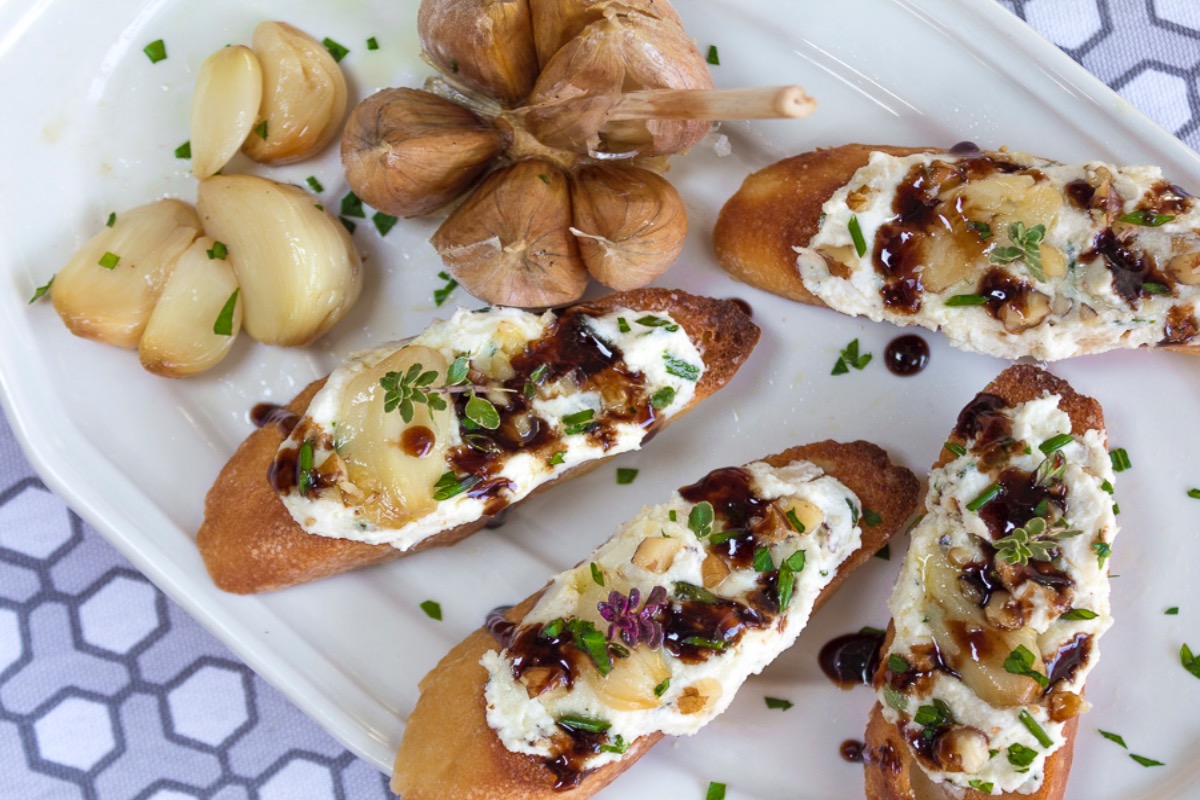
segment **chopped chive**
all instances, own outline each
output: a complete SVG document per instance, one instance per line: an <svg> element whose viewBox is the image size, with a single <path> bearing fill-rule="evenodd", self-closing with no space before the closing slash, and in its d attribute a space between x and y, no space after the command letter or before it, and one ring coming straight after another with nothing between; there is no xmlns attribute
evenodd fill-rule
<svg viewBox="0 0 1200 800"><path fill-rule="evenodd" d="M1001 490L1001 486L997 483L993 483L984 489L982 493L967 505L967 509L974 512L978 511L998 496Z"/></svg>
<svg viewBox="0 0 1200 800"><path fill-rule="evenodd" d="M435 491L432 498L438 501L448 500L470 489L479 482L480 478L474 475L469 475L460 481L452 471L447 471L438 480L434 486Z"/></svg>
<svg viewBox="0 0 1200 800"><path fill-rule="evenodd" d="M1098 729L1098 731L1104 738L1114 742L1123 748L1128 749L1128 747L1123 738L1123 737L1117 734L1102 730L1103 729Z"/></svg>
<svg viewBox="0 0 1200 800"><path fill-rule="evenodd" d="M867 248L866 242L856 215L852 215L848 223L848 228L857 254L860 259L866 254Z"/></svg>
<svg viewBox="0 0 1200 800"><path fill-rule="evenodd" d="M158 39L143 47L143 51L152 63L157 63L168 58L164 40Z"/></svg>
<svg viewBox="0 0 1200 800"><path fill-rule="evenodd" d="M683 644L706 649L721 651L726 649L728 645L726 641L711 639L706 637L696 636L690 636L682 640Z"/></svg>
<svg viewBox="0 0 1200 800"><path fill-rule="evenodd" d="M720 599L710 591L701 586L685 582L680 581L673 584L673 588L676 595L682 599L708 604L713 604L718 603Z"/></svg>
<svg viewBox="0 0 1200 800"><path fill-rule="evenodd" d="M911 665L902 657L894 653L888 656L887 665L889 670L898 675L907 673L911 669Z"/></svg>
<svg viewBox="0 0 1200 800"><path fill-rule="evenodd" d="M666 371L670 374L683 379L694 382L699 379L700 372L700 368L685 361L673 357L667 353L663 353L663 359L666 364Z"/></svg>
<svg viewBox="0 0 1200 800"><path fill-rule="evenodd" d="M324 188L321 182L314 176L308 176L305 181L312 191L319 193L324 191Z"/></svg>
<svg viewBox="0 0 1200 800"><path fill-rule="evenodd" d="M618 485L627 485L633 483L638 474L639 470L635 468L617 468L616 473L616 481Z"/></svg>
<svg viewBox="0 0 1200 800"><path fill-rule="evenodd" d="M190 139L179 146L174 151L175 157L181 159L191 159L191 150Z"/></svg>
<svg viewBox="0 0 1200 800"><path fill-rule="evenodd" d="M629 333L632 329L624 317L618 317L618 328L621 333Z"/></svg>
<svg viewBox="0 0 1200 800"><path fill-rule="evenodd" d="M1102 569L1105 561L1111 556L1111 545L1104 542L1094 542L1091 547L1097 555L1099 560L1099 565Z"/></svg>
<svg viewBox="0 0 1200 800"><path fill-rule="evenodd" d="M1074 437L1069 434L1059 434L1045 441L1039 445L1039 449L1047 456L1071 443L1074 442Z"/></svg>
<svg viewBox="0 0 1200 800"><path fill-rule="evenodd" d="M990 224L983 222L971 220L967 224L968 229L973 230L977 233L981 241L985 241L993 236Z"/></svg>
<svg viewBox="0 0 1200 800"><path fill-rule="evenodd" d="M322 41L322 45L325 47L336 62L340 62L350 51L342 45L326 36Z"/></svg>
<svg viewBox="0 0 1200 800"><path fill-rule="evenodd" d="M438 602L431 600L421 602L420 607L425 614L432 619L439 621L443 619L442 609Z"/></svg>
<svg viewBox="0 0 1200 800"><path fill-rule="evenodd" d="M1071 620L1090 620L1098 617L1098 613L1088 609L1080 608L1071 608L1061 616L1062 619Z"/></svg>
<svg viewBox="0 0 1200 800"><path fill-rule="evenodd" d="M298 456L298 491L302 496L308 494L312 487L313 479L312 473L314 462L314 445L312 439L307 439L300 445Z"/></svg>
<svg viewBox="0 0 1200 800"><path fill-rule="evenodd" d="M655 696L661 698L669 688L670 682L670 678L668 677L662 680L659 684L655 686L654 691Z"/></svg>
<svg viewBox="0 0 1200 800"><path fill-rule="evenodd" d="M253 132L265 141L268 136L268 120L264 120L253 127Z"/></svg>
<svg viewBox="0 0 1200 800"><path fill-rule="evenodd" d="M234 290L221 309L214 323L213 331L214 335L231 336L233 331L233 319L240 288Z"/></svg>
<svg viewBox="0 0 1200 800"><path fill-rule="evenodd" d="M377 211L372 217L375 226L381 236L386 236L398 221L397 217L393 216Z"/></svg>
<svg viewBox="0 0 1200 800"><path fill-rule="evenodd" d="M219 241L215 241L211 249L206 250L206 254L210 260L226 260L228 253L227 245Z"/></svg>
<svg viewBox="0 0 1200 800"><path fill-rule="evenodd" d="M591 576L595 584L602 587L605 586L605 577L603 571L595 562L591 562L590 567Z"/></svg>
<svg viewBox="0 0 1200 800"><path fill-rule="evenodd" d="M785 711L794 707L795 704L785 699L770 697L764 697L765 703L768 709Z"/></svg>
<svg viewBox="0 0 1200 800"><path fill-rule="evenodd" d="M955 442L947 441L944 445L944 449L950 452L954 455L960 457L965 455L967 451L963 446Z"/></svg>
<svg viewBox="0 0 1200 800"><path fill-rule="evenodd" d="M1159 761L1135 754L1130 753L1130 758L1142 766L1146 767L1165 766L1164 762Z"/></svg>
<svg viewBox="0 0 1200 800"><path fill-rule="evenodd" d="M118 264L120 260L119 256L111 252L106 251L98 261L98 265L110 270L114 269Z"/></svg>
<svg viewBox="0 0 1200 800"><path fill-rule="evenodd" d="M1113 471L1120 472L1130 469L1132 465L1127 452L1124 448L1118 448L1110 452L1110 459L1112 463Z"/></svg>
<svg viewBox="0 0 1200 800"><path fill-rule="evenodd" d="M1200 678L1200 659L1195 656L1188 645L1186 643L1181 646L1180 653L1180 660L1182 667L1195 677Z"/></svg>
<svg viewBox="0 0 1200 800"><path fill-rule="evenodd" d="M885 684L883 689L884 699L888 706L900 712L905 712L907 708L908 698L893 687Z"/></svg>
<svg viewBox="0 0 1200 800"><path fill-rule="evenodd" d="M726 792L726 784L717 782L710 782L706 793L705 800L725 800Z"/></svg>
<svg viewBox="0 0 1200 800"><path fill-rule="evenodd" d="M675 509L670 509L668 513L669 519L672 523L677 521L677 513Z"/></svg>
<svg viewBox="0 0 1200 800"><path fill-rule="evenodd" d="M798 518L794 509L789 508L785 515L789 523L797 533L803 533L805 530L805 526Z"/></svg>
<svg viewBox="0 0 1200 800"><path fill-rule="evenodd" d="M1187 491L1187 495L1189 498L1196 499L1200 499L1200 488L1193 488Z"/></svg>
<svg viewBox="0 0 1200 800"><path fill-rule="evenodd" d="M1163 296L1171 294L1171 291L1169 287L1163 284L1155 282L1146 282L1142 284L1141 289L1147 294Z"/></svg>
<svg viewBox="0 0 1200 800"><path fill-rule="evenodd" d="M1049 684L1049 678L1033 668L1035 660L1033 652L1023 645L1018 645L1006 658L1003 664L1005 671L1012 674L1025 676L1034 680L1044 690ZM1035 724L1030 716L1028 721L1022 716L1022 720L1028 728L1030 723ZM1043 742L1043 746L1049 746L1049 742Z"/></svg>
<svg viewBox="0 0 1200 800"><path fill-rule="evenodd" d="M551 181L547 174L542 173L538 173L538 177L543 183L547 185L551 185Z"/></svg>
<svg viewBox="0 0 1200 800"><path fill-rule="evenodd" d="M852 524L857 525L859 521L860 515L858 507L847 497L845 501L850 511Z"/></svg>
<svg viewBox="0 0 1200 800"><path fill-rule="evenodd" d="M577 731L596 733L605 732L611 727L611 723L603 719L588 717L581 715L565 715L556 720L557 724L565 728Z"/></svg>
<svg viewBox="0 0 1200 800"><path fill-rule="evenodd" d="M369 51L375 51L380 49L376 37L369 37L366 41L366 46Z"/></svg>
<svg viewBox="0 0 1200 800"><path fill-rule="evenodd" d="M720 65L718 49L716 45L710 45L706 55L706 63L713 65Z"/></svg>
<svg viewBox="0 0 1200 800"><path fill-rule="evenodd" d="M553 454L550 459L548 463L553 466L554 465L558 465L564 463L565 452L560 451Z"/></svg>
<svg viewBox="0 0 1200 800"><path fill-rule="evenodd" d="M106 223L106 227L112 228L115 224L117 217L116 212L110 212L107 219Z"/></svg>
<svg viewBox="0 0 1200 800"><path fill-rule="evenodd" d="M52 275L50 279L44 285L37 287L28 304L32 304L47 294L50 290L54 281L54 276Z"/></svg>
<svg viewBox="0 0 1200 800"><path fill-rule="evenodd" d="M949 307L957 307L980 306L987 304L988 298L982 295L974 294L962 294L949 297L944 304Z"/></svg>
<svg viewBox="0 0 1200 800"><path fill-rule="evenodd" d="M445 271L438 272L438 277L447 282L443 287L434 290L434 297L435 305L440 307L459 284L456 280Z"/></svg>
<svg viewBox="0 0 1200 800"><path fill-rule="evenodd" d="M1023 710L1018 715L1020 720L1023 724L1035 738L1044 747L1052 747L1053 741L1027 711Z"/></svg>
<svg viewBox="0 0 1200 800"><path fill-rule="evenodd" d="M1008 749L1007 757L1010 764L1019 768L1024 768L1030 766L1037 755L1037 751L1018 743L1013 743Z"/></svg>
<svg viewBox="0 0 1200 800"><path fill-rule="evenodd" d="M994 791L994 782L983 781L982 779L973 779L968 781L968 785L972 788L982 793L989 795Z"/></svg>
<svg viewBox="0 0 1200 800"><path fill-rule="evenodd" d="M608 744L600 745L599 750L602 752L609 752L617 754L624 754L627 750L627 744L621 735L619 735L614 739L612 744Z"/></svg>
<svg viewBox="0 0 1200 800"><path fill-rule="evenodd" d="M1173 215L1156 213L1148 210L1143 209L1131 212L1118 217L1119 221L1131 224L1148 227L1158 227L1177 218Z"/></svg>
<svg viewBox="0 0 1200 800"><path fill-rule="evenodd" d="M1179 615L1179 607L1170 607L1163 613L1166 615Z"/></svg>

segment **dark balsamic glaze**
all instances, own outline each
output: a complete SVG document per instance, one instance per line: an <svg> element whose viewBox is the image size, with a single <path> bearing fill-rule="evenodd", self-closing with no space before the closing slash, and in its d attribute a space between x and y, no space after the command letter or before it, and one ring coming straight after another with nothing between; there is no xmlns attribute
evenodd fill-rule
<svg viewBox="0 0 1200 800"><path fill-rule="evenodd" d="M733 646L747 630L765 627L769 621L760 611L732 600L723 599L715 603L686 600L673 605L664 625L664 646L667 651L685 663L692 664L701 663L711 657L719 649L698 642L698 640L721 643L727 648Z"/></svg>
<svg viewBox="0 0 1200 800"><path fill-rule="evenodd" d="M1007 406L1006 401L997 395L981 392L959 413L953 433L957 437L964 440L969 440L978 435L980 431L999 424L1001 420L1007 421L1008 418L1001 413Z"/></svg>
<svg viewBox="0 0 1200 800"><path fill-rule="evenodd" d="M887 369L894 374L900 376L912 376L924 370L928 363L930 354L929 346L921 336L914 334L906 334L892 340L885 349L884 359Z"/></svg>
<svg viewBox="0 0 1200 800"><path fill-rule="evenodd" d="M286 407L269 403L260 403L251 408L250 419L255 426L260 428L270 424L278 424L283 431L285 436L289 435L299 420L299 416L290 411Z"/></svg>
<svg viewBox="0 0 1200 800"><path fill-rule="evenodd" d="M998 318L1003 308L1009 306L1019 309L1023 307L1028 296L1033 290L1031 285L1018 279L1004 269L994 268L987 272L979 284L977 293L985 297L987 301L986 306L993 316Z"/></svg>
<svg viewBox="0 0 1200 800"><path fill-rule="evenodd" d="M1144 287L1148 283L1155 283L1170 289L1174 282L1159 271L1151 258L1135 248L1131 238L1121 238L1109 227L1097 235L1092 249L1083 254L1082 259L1090 263L1100 257L1112 275L1113 290L1133 308L1141 297L1152 296Z"/></svg>
<svg viewBox="0 0 1200 800"><path fill-rule="evenodd" d="M1023 526L1038 515L1036 509L1042 501L1053 502L1062 508L1064 491L1062 484L1039 486L1033 473L1015 468L1007 468L999 475L996 481L1000 488L1000 492L977 512L986 524L994 540L1008 536L1015 528Z"/></svg>
<svg viewBox="0 0 1200 800"><path fill-rule="evenodd" d="M958 156L977 155L981 154L981 150L975 143L968 140L964 140L952 145L947 151L952 155Z"/></svg>
<svg viewBox="0 0 1200 800"><path fill-rule="evenodd" d="M826 676L840 688L849 689L857 685L870 685L879 664L885 633L867 630L843 635L830 640L822 647L818 656L819 665Z"/></svg>
<svg viewBox="0 0 1200 800"><path fill-rule="evenodd" d="M400 442L401 449L408 455L415 458L425 457L432 449L436 440L434 433L430 428L419 425L415 425L406 428L401 435Z"/></svg>
<svg viewBox="0 0 1200 800"><path fill-rule="evenodd" d="M601 746L608 743L607 733L585 731L558 725L559 731L554 738L560 752L557 756L546 761L546 765L556 777L555 790L562 791L576 788L587 772L586 763L589 758L600 752Z"/></svg>
<svg viewBox="0 0 1200 800"><path fill-rule="evenodd" d="M516 627L515 623L508 620L505 614L513 607L510 605L496 607L489 612L485 619L485 627L488 632L503 649L511 644Z"/></svg>
<svg viewBox="0 0 1200 800"><path fill-rule="evenodd" d="M721 528L725 530L733 529L740 530L739 534L719 543L710 546L710 550L725 557L730 564L739 568L745 568L751 565L757 544L753 522L765 522L766 503L755 496L751 487L750 474L739 468L722 468L710 473L697 483L682 488L679 492L683 499L695 504L706 501L712 504L716 518L724 523Z"/></svg>
<svg viewBox="0 0 1200 800"><path fill-rule="evenodd" d="M1082 179L1078 179L1065 184L1065 190L1066 194L1072 205L1079 209L1086 210L1090 208L1095 194L1095 188L1087 181Z"/></svg>
<svg viewBox="0 0 1200 800"><path fill-rule="evenodd" d="M839 749L839 753L842 759L851 763L864 763L865 759L864 757L866 746L864 742L852 739L847 739L840 744Z"/></svg>
<svg viewBox="0 0 1200 800"><path fill-rule="evenodd" d="M1159 342L1160 346L1188 344L1200 334L1200 326L1192 306L1174 306L1168 311L1163 340Z"/></svg>
<svg viewBox="0 0 1200 800"><path fill-rule="evenodd" d="M1077 668L1086 662L1090 653L1092 644L1092 637L1086 634L1079 634L1060 648L1053 658L1048 660L1046 665L1051 687L1061 681L1072 681Z"/></svg>

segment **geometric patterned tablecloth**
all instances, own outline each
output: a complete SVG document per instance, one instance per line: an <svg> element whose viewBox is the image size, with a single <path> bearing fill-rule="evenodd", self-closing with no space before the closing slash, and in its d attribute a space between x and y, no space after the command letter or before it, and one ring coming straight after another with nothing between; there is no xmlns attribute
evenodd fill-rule
<svg viewBox="0 0 1200 800"><path fill-rule="evenodd" d="M221 800L353 800L391 797L385 777L344 749L257 676L168 599L42 485L20 453L6 422L0 417L0 798L27 800L183 800L188 797ZM998 0L1171 132L1200 150L1200 0Z"/></svg>

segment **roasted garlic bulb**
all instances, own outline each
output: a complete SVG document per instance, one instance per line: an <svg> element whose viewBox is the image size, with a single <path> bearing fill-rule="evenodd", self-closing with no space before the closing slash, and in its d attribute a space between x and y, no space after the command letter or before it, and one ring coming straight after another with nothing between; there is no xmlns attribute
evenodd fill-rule
<svg viewBox="0 0 1200 800"><path fill-rule="evenodd" d="M357 195L385 213L409 218L437 211L475 187L431 239L450 272L468 291L489 303L531 307L564 304L581 297L590 274L609 287L627 290L645 285L665 271L680 253L687 228L685 205L671 184L650 170L663 171L666 157L694 146L710 129L714 108L687 99L696 92L714 94L707 64L666 0L422 0L417 26L426 56L443 74L434 83L450 100L428 91L390 88L367 99L350 115L341 144L348 183ZM670 108L646 96L672 95Z"/></svg>

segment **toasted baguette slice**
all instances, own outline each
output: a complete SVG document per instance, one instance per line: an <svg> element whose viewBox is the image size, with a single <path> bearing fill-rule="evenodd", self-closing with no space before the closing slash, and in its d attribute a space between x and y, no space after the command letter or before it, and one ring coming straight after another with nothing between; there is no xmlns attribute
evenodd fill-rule
<svg viewBox="0 0 1200 800"><path fill-rule="evenodd" d="M930 149L852 144L788 157L751 175L721 210L713 235L719 264L737 279L794 300L901 325L917 325L944 332L955 347L1005 358L1033 357L1050 360L1119 348L1156 346L1200 354L1200 207L1167 182L1156 167L1117 167L1097 162L1069 167L1018 153L967 151L956 154Z"/></svg>
<svg viewBox="0 0 1200 800"><path fill-rule="evenodd" d="M206 497L206 514L196 540L211 576L219 588L239 594L275 590L393 559L431 547L453 544L480 529L501 509L489 506L478 518L432 535L404 549L387 544L377 544L308 533L294 520L267 476L288 434L279 424L269 424L251 433L223 469ZM681 326L705 363L691 400L668 417L657 417L650 431L659 429L729 382L755 346L760 332L736 302L702 297L665 289L642 289L608 296L585 305L588 313L600 314L627 307L649 314L668 314ZM565 469L533 491L539 491L594 468L611 456L602 454ZM286 407L288 411L302 416L324 381L312 383Z"/></svg>
<svg viewBox="0 0 1200 800"><path fill-rule="evenodd" d="M867 442L840 443L827 441L790 449L740 470L717 470L698 483L680 490L666 505L645 510L592 555L505 614L504 646L483 627L453 649L425 678L396 759L392 788L407 800L547 800L558 797L590 797L627 769L670 730L678 735L693 732L673 727L694 717L697 727L722 711L753 667L741 660L748 654L768 660L793 641L811 612L831 596L846 578L903 527L916 506L920 485L909 471L891 463L883 450ZM594 767L550 764L550 756L510 751L488 719L505 715L488 702L512 697L558 719L580 696L561 688L552 669L539 675L545 692L527 700L539 688L531 670L513 679L511 655L548 641L554 617L592 621L602 643L608 617L595 609L613 588L624 594L637 587L648 604L655 599L653 586L663 586L670 598L651 618L666 631L663 646L617 636L633 651L627 659L615 658L611 672L602 675L594 656L583 655L568 638L553 645L573 667L574 683L595 691L614 726L605 734L609 746L628 718L610 704L611 698L658 716L623 739L628 751ZM720 615L725 621L741 607L726 598L736 597L751 605L762 601L736 588L747 575L768 593L777 592L784 565L795 565L795 547L807 547L807 564L794 573L794 591L781 616L766 608L763 627L728 633L729 652L691 650L703 668L725 669L729 683L698 681L676 657L697 628L684 625L697 608L713 608L718 598L678 577L692 570L691 580L706 584L726 605ZM718 534L736 523L739 494L719 488L741 485L729 475L743 475L762 469L786 482L767 510L757 511L738 526L755 533L721 544ZM747 555L769 541L773 571L756 573ZM702 514L693 518L704 497L718 497L709 535ZM878 512L882 521L875 526L857 525L862 508ZM595 564L605 579L605 588L595 588L590 565ZM552 728L552 744L563 744L561 729ZM734 569L731 578L709 559ZM745 564L734 561L733 552L747 553ZM800 526L783 521L789 509ZM571 787L569 792L555 791L556 783Z"/></svg>
<svg viewBox="0 0 1200 800"><path fill-rule="evenodd" d="M1108 606L1107 548L1116 532L1111 500L1102 484L1112 480L1101 408L1095 400L1076 393L1066 382L1030 365L1006 369L963 412L931 475L925 515L913 530L908 554L890 604L893 615L874 682L881 699L870 712L864 757L868 800L982 800L986 797L1032 800L1057 800L1064 795L1080 713L1085 710L1083 684L1098 655L1096 642L1111 623ZM1018 489L1037 493L1036 484L1014 474L1002 493L975 512L968 505L988 490L960 493L957 475L973 473L968 463L982 464L986 480L1002 470L1027 468L1043 458L1041 437L1050 430L1076 439L1044 457L1053 468L1056 455L1063 454L1062 475L1046 477L1047 517L1063 513L1063 497L1100 504L1083 521L1067 517L1070 526L1080 525L1081 534L1058 537L1052 561L1030 560L1031 569L1009 560L995 536L985 545L969 541L986 527L1029 524L1018 497ZM1029 724L1018 718L1023 709L1055 748L1049 755L1035 755L1025 774L1010 762L1047 749ZM945 702L954 719L950 722L934 719L926 727L914 721L921 707L936 709L935 699ZM1047 689L1008 661L1021 645L1033 656L1028 668L1050 683ZM959 786L951 789L929 777L938 764ZM1047 588L1028 579L1036 571L1045 580L1064 578L1070 585ZM1093 619L1061 619L1068 607L1095 613ZM1021 616L1031 619L1046 613L1038 627L1018 624ZM1078 666L1061 656L1069 651L1083 653ZM1021 784L1030 776L1041 776L1040 786L1002 784ZM987 612L979 604L985 591L992 597ZM971 723L991 719L993 727L971 728ZM927 748L927 754L919 757L912 742ZM1005 725L995 724L996 714L1010 718ZM1038 441L1026 441L1021 434L1037 433ZM1046 409L1055 396L1058 411ZM1007 426L1000 418L1022 420ZM1052 525L1045 532L1066 530Z"/></svg>

